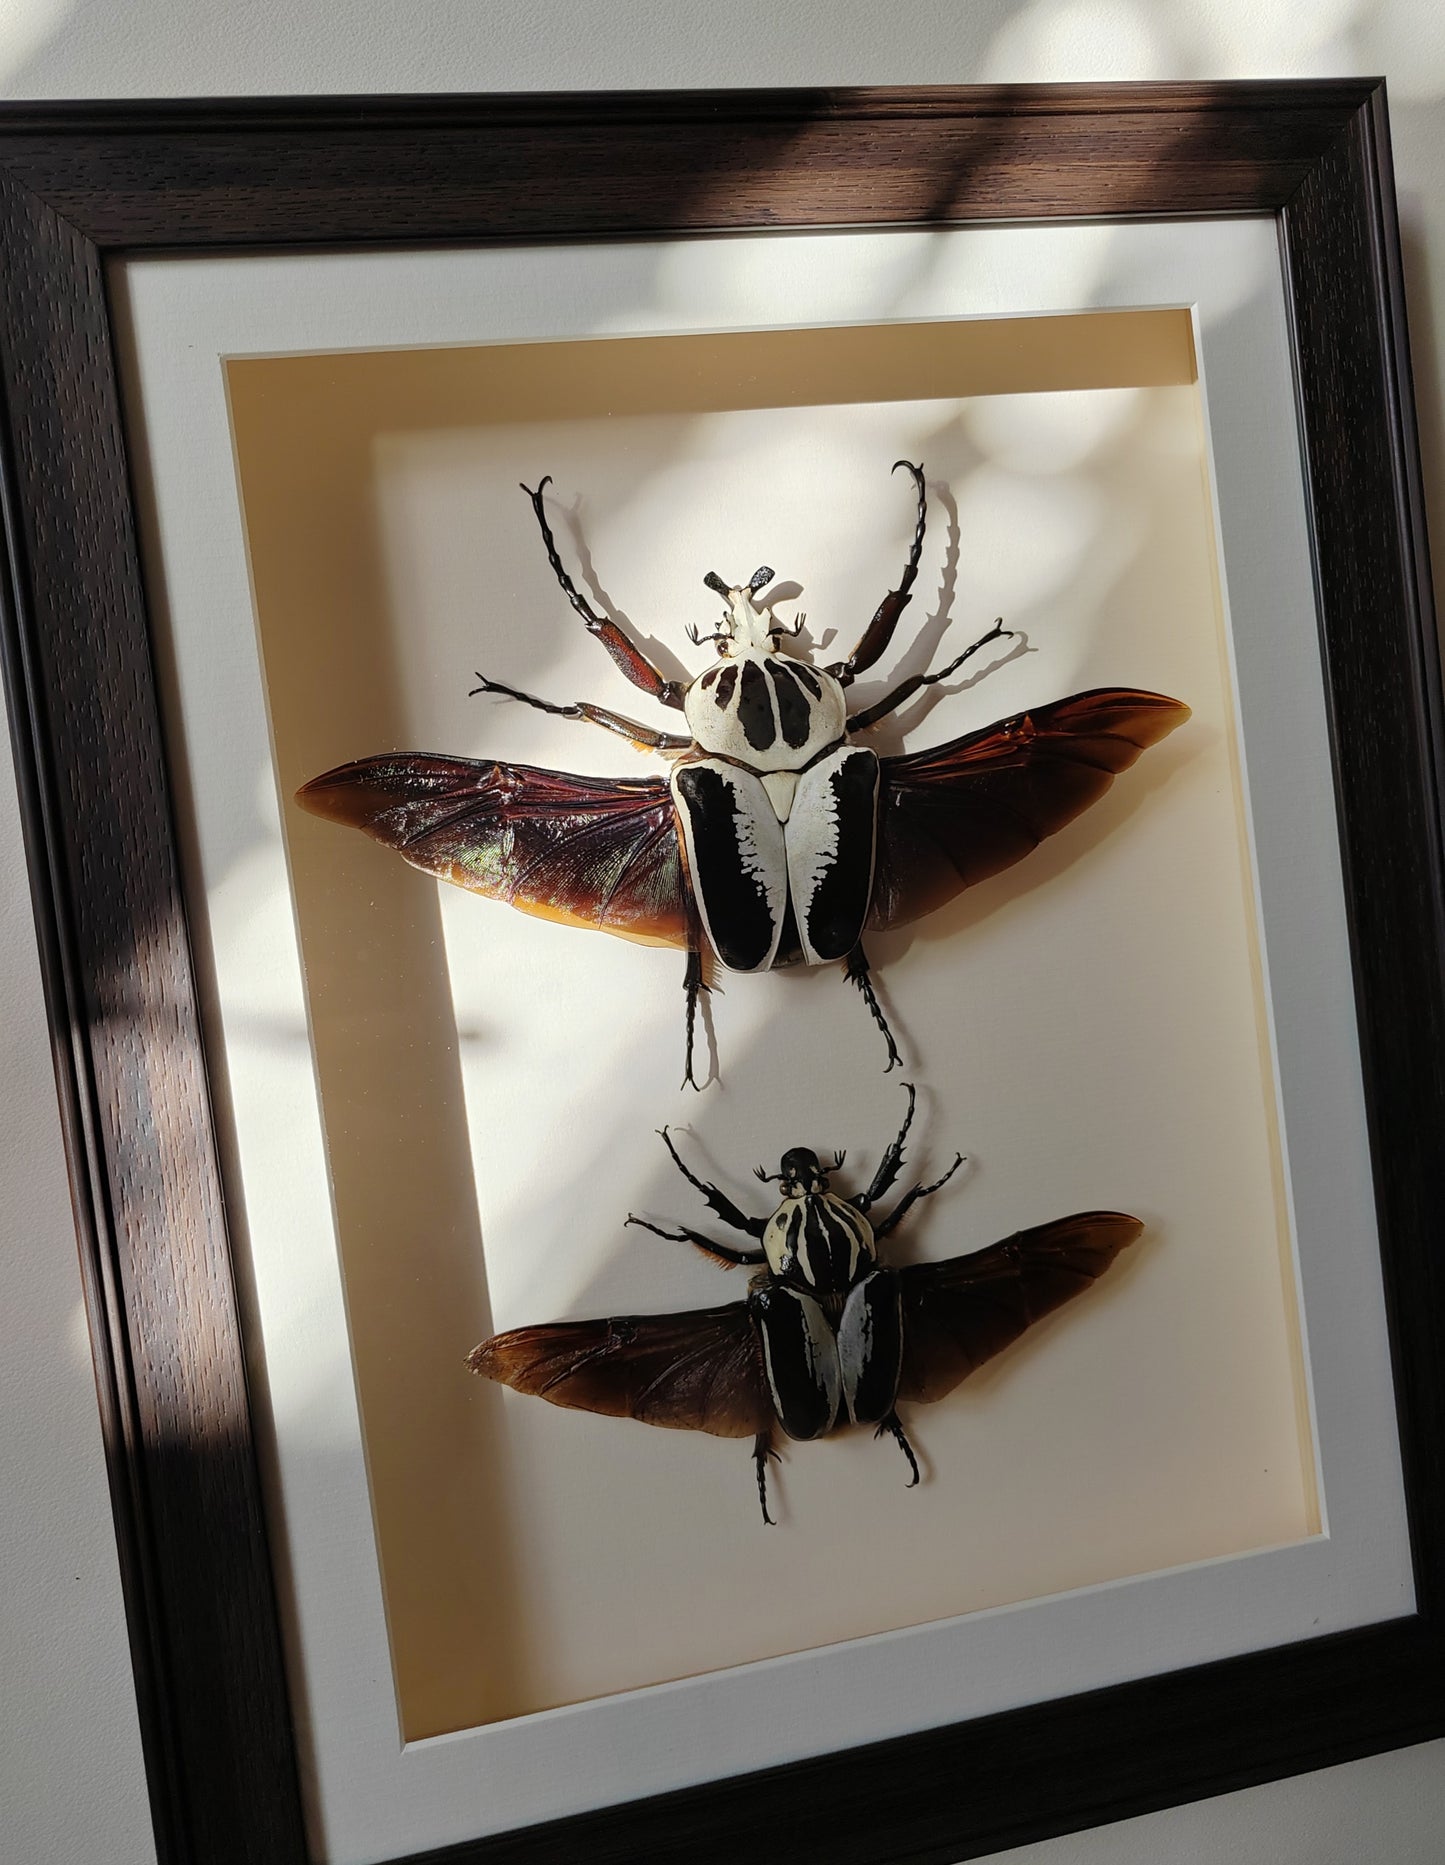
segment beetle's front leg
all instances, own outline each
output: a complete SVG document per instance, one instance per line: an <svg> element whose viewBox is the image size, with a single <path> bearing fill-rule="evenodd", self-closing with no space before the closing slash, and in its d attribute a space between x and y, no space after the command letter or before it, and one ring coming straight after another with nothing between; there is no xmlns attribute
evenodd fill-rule
<svg viewBox="0 0 1445 1865"><path fill-rule="evenodd" d="M649 1221L629 1213L625 1221L627 1225L642 1228L666 1240L690 1242L705 1255L727 1268L742 1266L760 1266L767 1260L763 1251L741 1251L715 1241L686 1227L673 1231L665 1230Z"/></svg>
<svg viewBox="0 0 1445 1865"><path fill-rule="evenodd" d="M875 1022L884 1035L887 1046L888 1056L885 1072L901 1064L901 1057L890 1027L872 987L869 964L860 940L853 948L845 963L845 977L858 987Z"/></svg>
<svg viewBox="0 0 1445 1865"><path fill-rule="evenodd" d="M875 663L887 649L902 613L911 599L911 590L917 574L925 532L927 509L925 481L921 465L899 459L892 470L905 467L914 479L918 495L918 512L914 536L906 565L898 586L883 599L863 635L847 659L830 667L826 670L844 686Z"/></svg>
<svg viewBox="0 0 1445 1865"><path fill-rule="evenodd" d="M895 1181L902 1165L904 1145L913 1120L916 1107L916 1092L912 1083L904 1083L908 1098L908 1107L900 1130L885 1152L872 1181L866 1191L854 1195L849 1201L861 1212L866 1213L876 1201L885 1195Z"/></svg>
<svg viewBox="0 0 1445 1865"><path fill-rule="evenodd" d="M665 1126L659 1133L674 1163L685 1178L700 1194L717 1215L732 1227L755 1238L762 1238L767 1226L767 1219L748 1216L716 1186L697 1177L686 1164L677 1151L668 1130Z"/></svg>
<svg viewBox="0 0 1445 1865"><path fill-rule="evenodd" d="M469 696L485 693L499 693L550 715L594 723L625 738L641 750L678 751L686 749L691 742L690 737L657 731L609 710L586 702L563 705L552 703L488 678L477 671L478 686L469 692Z"/></svg>
<svg viewBox="0 0 1445 1865"><path fill-rule="evenodd" d="M894 1229L916 1202L935 1193L945 1185L965 1162L965 1156L958 1154L948 1170L935 1182L925 1185L916 1185L907 1192L893 1211L882 1223L874 1226L875 1240L882 1240Z"/></svg>
<svg viewBox="0 0 1445 1865"><path fill-rule="evenodd" d="M694 1072L695 1034L698 1005L701 995L710 990L704 972L698 929L694 920L690 918L688 947L684 981L685 1001L685 1068L682 1086L701 1091L702 1084L697 1083Z"/></svg>
<svg viewBox="0 0 1445 1865"><path fill-rule="evenodd" d="M551 567L574 610L583 618L589 633L599 640L626 678L666 706L681 710L684 701L685 685L667 680L615 622L597 613L577 589L562 563L551 528L544 511L543 492L552 479L548 474L542 478L535 490L522 485L532 503Z"/></svg>
<svg viewBox="0 0 1445 1865"><path fill-rule="evenodd" d="M936 672L910 676L889 694L871 706L848 718L847 727L849 734L861 731L875 724L923 688L948 679L973 655L991 641L1001 638L1013 638L1016 631L1005 629L1000 617L990 630L967 648L946 667Z"/></svg>

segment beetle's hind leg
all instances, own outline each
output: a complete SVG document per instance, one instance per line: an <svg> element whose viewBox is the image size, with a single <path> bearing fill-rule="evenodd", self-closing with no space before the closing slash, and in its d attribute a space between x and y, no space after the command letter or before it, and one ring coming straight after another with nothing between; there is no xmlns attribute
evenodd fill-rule
<svg viewBox="0 0 1445 1865"><path fill-rule="evenodd" d="M687 936L687 960L684 979L685 1005L685 1067L682 1085L698 1091L718 1078L716 1039L709 1000L716 987L712 980L711 952L704 952L703 933L695 903L690 901L688 907ZM709 1070L704 1082L697 1081L694 1064L699 1009L709 1053Z"/></svg>
<svg viewBox="0 0 1445 1865"><path fill-rule="evenodd" d="M685 1067L682 1086L690 1086L696 1091L700 1091L701 1085L696 1079L694 1071L695 1035L699 998L710 989L704 976L700 949L695 942L689 945L686 966L684 984L686 1002L685 1019Z"/></svg>
<svg viewBox="0 0 1445 1865"><path fill-rule="evenodd" d="M885 1073L901 1065L901 1057L889 1024L884 1014L872 985L869 963L860 940L853 948L845 963L845 975L848 981L858 987L874 1021L882 1032L887 1045L888 1057Z"/></svg>
<svg viewBox="0 0 1445 1865"><path fill-rule="evenodd" d="M779 1461L778 1453L772 1446L771 1430L765 1429L755 1435L753 1449L758 1494L764 1525L776 1525L774 1518L769 1514L767 1492L767 1464L769 1459Z"/></svg>
<svg viewBox="0 0 1445 1865"><path fill-rule="evenodd" d="M880 1437L886 1433L891 1435L905 1455L912 1474L907 1487L917 1487L920 1481L919 1466L914 1452L898 1417L895 1411L890 1411L880 1422L875 1431L875 1438Z"/></svg>

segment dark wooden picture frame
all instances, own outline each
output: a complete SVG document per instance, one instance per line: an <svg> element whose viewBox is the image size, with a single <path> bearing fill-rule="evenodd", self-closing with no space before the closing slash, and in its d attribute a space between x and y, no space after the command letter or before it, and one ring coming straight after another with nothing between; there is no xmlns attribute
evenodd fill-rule
<svg viewBox="0 0 1445 1865"><path fill-rule="evenodd" d="M912 225L1055 218L1273 214L1279 224L1292 333L1418 1608L1411 1616L427 1853L448 1861L630 1860L951 1861L1445 1732L1445 1373L1441 1353L1445 1000L1439 792L1440 698L1382 83L1331 83L10 106L0 118L0 480L6 524L5 664L161 1861L302 1863L309 1858L184 900L117 379L106 261L126 255L278 248L583 239L784 227Z"/></svg>

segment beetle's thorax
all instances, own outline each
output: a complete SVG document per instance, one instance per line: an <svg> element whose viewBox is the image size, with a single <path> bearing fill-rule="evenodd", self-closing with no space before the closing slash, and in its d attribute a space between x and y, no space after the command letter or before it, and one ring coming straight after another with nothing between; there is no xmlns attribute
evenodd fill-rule
<svg viewBox="0 0 1445 1865"><path fill-rule="evenodd" d="M828 1191L808 1191L784 1198L769 1221L761 1243L774 1276L818 1294L842 1293L853 1286L877 1261L871 1226L860 1210Z"/></svg>
<svg viewBox="0 0 1445 1865"><path fill-rule="evenodd" d="M690 683L683 708L695 745L708 754L727 757L761 772L800 770L845 735L846 707L841 687L829 674L775 648L778 626L769 611L756 608L750 588L729 590L729 607L718 633L719 661Z"/></svg>

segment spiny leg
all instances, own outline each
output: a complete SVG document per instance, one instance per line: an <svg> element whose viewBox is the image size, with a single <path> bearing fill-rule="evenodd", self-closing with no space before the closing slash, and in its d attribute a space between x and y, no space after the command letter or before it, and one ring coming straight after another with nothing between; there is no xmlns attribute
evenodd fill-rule
<svg viewBox="0 0 1445 1865"><path fill-rule="evenodd" d="M904 1144L912 1123L916 1107L916 1091L912 1083L903 1083L908 1096L908 1107L900 1130L885 1152L873 1179L867 1190L854 1196L850 1201L860 1211L866 1213L877 1200L886 1194L894 1182L903 1162Z"/></svg>
<svg viewBox="0 0 1445 1865"><path fill-rule="evenodd" d="M716 1186L701 1179L691 1171L674 1146L668 1129L665 1127L658 1132L675 1165L690 1185L694 1187L719 1217L733 1227L753 1237L762 1237L767 1227L767 1219L748 1216Z"/></svg>
<svg viewBox="0 0 1445 1865"><path fill-rule="evenodd" d="M875 1438L881 1437L885 1432L892 1436L904 1453L912 1473L908 1487L918 1486L920 1479L920 1471L914 1452L895 1411L890 1411L875 1429Z"/></svg>
<svg viewBox="0 0 1445 1865"><path fill-rule="evenodd" d="M911 589L917 574L926 527L927 501L922 466L900 459L891 470L905 467L914 480L918 496L918 511L915 531L906 565L898 586L883 599L863 635L847 659L827 669L845 687L860 673L872 666L886 650L903 611L911 599Z"/></svg>
<svg viewBox="0 0 1445 1865"><path fill-rule="evenodd" d="M754 1440L753 1451L759 1500L765 1525L776 1525L768 1510L767 1489L767 1463L769 1459L778 1460L778 1454L772 1447L770 1430L766 1429L756 1434Z"/></svg>
<svg viewBox="0 0 1445 1865"><path fill-rule="evenodd" d="M1016 632L1004 628L1000 617L988 632L973 643L944 668L932 673L917 674L909 677L890 693L870 707L850 716L846 728L850 734L864 730L878 722L921 689L948 679L973 655L990 642L1000 638L1013 638Z"/></svg>
<svg viewBox="0 0 1445 1865"><path fill-rule="evenodd" d="M625 1221L627 1225L639 1227L667 1240L689 1242L711 1259L726 1267L762 1265L766 1260L763 1251L741 1251L715 1241L684 1226L675 1231L666 1230L649 1221L629 1213Z"/></svg>
<svg viewBox="0 0 1445 1865"><path fill-rule="evenodd" d="M709 988L704 976L701 952L694 929L690 929L684 984L686 1004L685 1019L685 1070L682 1084L700 1092L701 1086L695 1079L694 1070L695 1032L699 996Z"/></svg>
<svg viewBox="0 0 1445 1865"><path fill-rule="evenodd" d="M948 1170L937 1180L930 1184L914 1186L900 1201L891 1214L879 1224L874 1226L874 1239L881 1240L891 1232L916 1202L940 1190L951 1178L965 1161L965 1155L958 1154Z"/></svg>
<svg viewBox="0 0 1445 1865"><path fill-rule="evenodd" d="M469 696L485 693L497 693L554 716L593 723L626 738L638 748L646 750L681 751L692 742L688 736L662 732L633 721L608 709L585 702L563 705L552 703L484 676L479 671L474 674L480 685L470 691Z"/></svg>
<svg viewBox="0 0 1445 1865"><path fill-rule="evenodd" d="M597 613L577 589L562 563L544 507L543 492L552 479L548 474L542 478L535 489L520 486L531 501L552 570L574 610L583 618L589 632L600 641L622 673L633 683L668 707L682 709L686 687L675 681L668 681L615 622Z"/></svg>
<svg viewBox="0 0 1445 1865"><path fill-rule="evenodd" d="M892 1032L872 987L869 964L860 940L854 947L845 963L845 977L858 987L873 1019L884 1035L889 1055L885 1073L902 1063Z"/></svg>

